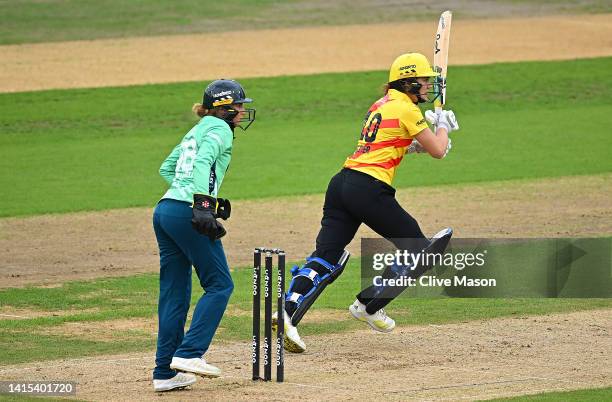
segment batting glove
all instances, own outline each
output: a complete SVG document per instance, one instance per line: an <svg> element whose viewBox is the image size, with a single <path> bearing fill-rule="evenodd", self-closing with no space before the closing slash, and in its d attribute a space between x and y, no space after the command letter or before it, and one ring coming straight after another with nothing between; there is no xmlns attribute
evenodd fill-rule
<svg viewBox="0 0 612 402"><path fill-rule="evenodd" d="M452 147L451 143L451 139L449 138L448 137L448 142L444 155L443 154L442 158L445 158L451 149Z"/></svg>
<svg viewBox="0 0 612 402"><path fill-rule="evenodd" d="M453 131L459 130L459 125L454 113L452 110L443 110L439 113L436 113L428 109L425 113L425 117L428 122L433 125L437 127L442 127L446 129L449 134Z"/></svg>
<svg viewBox="0 0 612 402"><path fill-rule="evenodd" d="M409 146L407 150L407 152L408 154L413 153L422 153L426 152L422 145L417 141L419 140L414 139Z"/></svg>
<svg viewBox="0 0 612 402"><path fill-rule="evenodd" d="M438 116L435 112L431 110L427 110L426 112L425 110L425 117L429 124L436 126L437 124Z"/></svg>

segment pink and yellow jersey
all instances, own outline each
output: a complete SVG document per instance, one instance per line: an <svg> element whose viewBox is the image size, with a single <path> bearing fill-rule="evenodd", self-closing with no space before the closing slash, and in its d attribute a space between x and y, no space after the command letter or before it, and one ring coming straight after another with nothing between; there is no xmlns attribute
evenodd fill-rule
<svg viewBox="0 0 612 402"><path fill-rule="evenodd" d="M428 126L420 110L407 95L391 88L386 95L374 103L368 111L355 153L347 158L344 167L363 172L391 185L396 169L399 165L414 137Z"/></svg>

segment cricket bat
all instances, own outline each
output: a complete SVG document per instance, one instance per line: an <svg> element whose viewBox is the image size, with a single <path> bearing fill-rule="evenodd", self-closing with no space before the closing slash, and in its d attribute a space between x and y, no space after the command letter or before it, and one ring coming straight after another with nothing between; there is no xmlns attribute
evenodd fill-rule
<svg viewBox="0 0 612 402"><path fill-rule="evenodd" d="M434 71L438 72L440 76L435 78L434 94L438 95L434 102L435 112L440 113L446 100L446 83L448 60L448 56L452 15L452 11L444 11L440 17L434 43L434 58L433 56Z"/></svg>

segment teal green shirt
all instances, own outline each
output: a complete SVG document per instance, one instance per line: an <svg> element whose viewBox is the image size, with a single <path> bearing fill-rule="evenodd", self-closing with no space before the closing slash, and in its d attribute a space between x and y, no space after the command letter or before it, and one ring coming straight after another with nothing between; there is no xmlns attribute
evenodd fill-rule
<svg viewBox="0 0 612 402"><path fill-rule="evenodd" d="M219 118L211 116L205 116L187 133L162 164L159 170L160 175L171 185L161 199L172 199L189 202L193 202L193 194L204 194L216 197L230 162L232 150L233 134L228 124Z"/></svg>

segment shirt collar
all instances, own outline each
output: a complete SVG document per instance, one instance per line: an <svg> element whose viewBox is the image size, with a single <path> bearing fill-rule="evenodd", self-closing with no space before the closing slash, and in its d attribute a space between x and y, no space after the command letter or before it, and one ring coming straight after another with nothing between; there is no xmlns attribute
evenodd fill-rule
<svg viewBox="0 0 612 402"><path fill-rule="evenodd" d="M393 89L389 89L388 92L389 99L394 100L404 100L408 102L413 103L412 99L406 94L400 91Z"/></svg>

